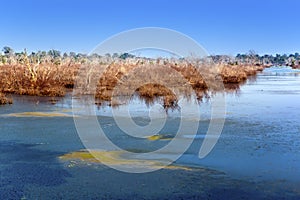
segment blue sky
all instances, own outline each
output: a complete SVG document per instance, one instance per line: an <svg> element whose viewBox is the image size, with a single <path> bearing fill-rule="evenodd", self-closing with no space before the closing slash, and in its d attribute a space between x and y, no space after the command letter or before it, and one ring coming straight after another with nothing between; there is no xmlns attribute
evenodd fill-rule
<svg viewBox="0 0 300 200"><path fill-rule="evenodd" d="M254 49L258 54L273 53L289 53L300 52L300 0L294 0L197 0L176 1L158 0L144 1L124 0L120 1L110 0L87 0L83 1L75 0L54 0L48 1L28 0L21 1L12 0L1 2L0 47L9 46L18 51L26 48L30 51L56 49L69 52L71 51L88 53L99 43L111 36L125 30L143 27L162 27L176 30L190 36L203 46L211 54L225 54L234 55L239 52L244 53Z"/></svg>

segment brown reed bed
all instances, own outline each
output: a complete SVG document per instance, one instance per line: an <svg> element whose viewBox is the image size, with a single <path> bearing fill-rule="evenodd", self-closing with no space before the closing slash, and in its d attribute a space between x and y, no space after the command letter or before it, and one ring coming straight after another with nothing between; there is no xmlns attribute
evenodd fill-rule
<svg viewBox="0 0 300 200"><path fill-rule="evenodd" d="M40 96L64 96L66 92L66 88L72 88L74 85L74 81L76 74L76 66L72 66L70 69L65 66L49 65L37 65L33 66L17 65L5 65L0 67L1 78L0 81L0 91L6 93L11 93L23 95Z"/></svg>
<svg viewBox="0 0 300 200"><path fill-rule="evenodd" d="M186 97L191 95L192 91L196 94L198 100L202 100L203 97L208 95L206 91L211 90L215 92L226 90L227 91L237 90L240 84L244 83L249 76L254 76L258 72L263 70L264 66L245 66L217 65L213 68L206 64L196 65L184 62L180 63L146 63L132 63L121 62L117 63L114 63L107 68L97 85L96 94L97 99L109 101L115 96L120 96L133 95L132 91L134 91L147 102L151 102L158 97L162 97L163 105L165 107L171 107L177 104L178 99L176 94L169 87L177 89ZM179 78L169 70L174 70L185 79ZM223 83L225 87L218 86L218 81ZM118 85L123 85L115 92ZM192 87L187 87L188 85Z"/></svg>
<svg viewBox="0 0 300 200"><path fill-rule="evenodd" d="M239 85L245 82L249 76L254 76L258 72L263 70L264 66L229 65L195 62L191 63L186 61L178 60L158 60L136 59L128 59L124 60L118 59L103 62L101 60L85 63L87 64L71 63L56 64L50 63L35 64L28 62L11 65L4 65L0 66L0 92L5 93L11 93L23 95L46 96L65 96L67 88L74 88L74 84L81 89L79 94L90 94L95 95L95 98L101 101L110 101L116 96L123 96L136 94L145 99L152 100L156 98L162 98L163 106L167 108L176 105L178 100L178 94L182 94L186 97L190 96L194 91L199 101L208 94L206 91L211 90L215 92L222 91L233 88L237 89ZM85 74L81 79L75 78L79 74ZM0 98L3 103L6 97L2 94ZM220 86L220 82L224 84L224 88ZM106 69L106 63L110 63Z"/></svg>

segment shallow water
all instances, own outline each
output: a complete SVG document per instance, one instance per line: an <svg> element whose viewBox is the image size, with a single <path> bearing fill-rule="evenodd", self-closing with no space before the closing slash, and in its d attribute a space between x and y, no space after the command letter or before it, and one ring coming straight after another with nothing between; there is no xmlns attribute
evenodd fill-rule
<svg viewBox="0 0 300 200"><path fill-rule="evenodd" d="M53 98L14 96L14 105L0 106L0 199L72 199L76 198L89 199L97 198L120 199L175 199L179 198L190 199L221 199L225 198L236 199L247 198L270 199L278 198L293 199L300 198L300 86L300 71L287 68L273 67L265 70L254 79L244 84L236 94L230 93L226 94L226 120L221 136L212 152L202 159L198 157L199 150L206 133L211 115L210 110L210 102L204 102L199 105L201 113L197 135L190 148L176 161L174 165L187 167L192 170L181 168L174 169L168 168L144 174L128 174L111 169L97 162L80 161L76 159L65 160L58 158L66 154L84 149L76 130L72 116L72 100L70 95L62 99L58 99L56 104L52 106ZM168 117L165 124L159 134L151 139L134 138L127 135L118 127L112 117L112 107L102 107L95 110L100 124L110 140L123 149L134 152L146 152L159 149L168 144L177 132L180 120L180 110L168 111ZM129 111L138 125L147 125L150 121L149 116L149 108L155 117L166 116L165 111L158 105L148 107L142 102L134 98L129 106ZM199 120L199 116L193 116L194 110L198 105L194 102L185 102L189 107L190 116L182 120ZM115 109L120 117L125 117L128 107L124 105ZM145 158L138 155L134 158L142 161L147 168L147 161L155 158ZM165 158L173 152L155 155L157 160ZM192 134L187 132L182 136L181 140L192 139ZM80 113L81 105L75 104L75 112Z"/></svg>

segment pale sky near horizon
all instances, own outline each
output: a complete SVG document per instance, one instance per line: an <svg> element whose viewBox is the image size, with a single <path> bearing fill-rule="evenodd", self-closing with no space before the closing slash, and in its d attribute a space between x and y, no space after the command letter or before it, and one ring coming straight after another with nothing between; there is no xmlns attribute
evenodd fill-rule
<svg viewBox="0 0 300 200"><path fill-rule="evenodd" d="M91 0L67 0L63 1L57 0L46 1L30 0L19 1L15 0L1 1L0 49L4 46L9 46L17 51L21 51L25 48L31 51L56 49L65 52L77 52L88 53L100 43L111 36L130 29L145 27L161 27L176 30L189 36L198 42L211 54L223 54L234 55L254 50L260 54L291 53L300 52L300 22L299 17L300 1L296 0L220 0L203 0L169 1L165 0L139 1L129 0L125 1Z"/></svg>

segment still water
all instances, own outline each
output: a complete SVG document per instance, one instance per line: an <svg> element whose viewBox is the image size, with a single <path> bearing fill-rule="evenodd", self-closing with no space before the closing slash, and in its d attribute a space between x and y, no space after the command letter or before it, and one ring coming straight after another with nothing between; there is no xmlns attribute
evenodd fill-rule
<svg viewBox="0 0 300 200"><path fill-rule="evenodd" d="M71 94L53 104L53 98L28 97L24 96L14 96L14 105L0 106L0 199L200 199L239 199L243 198L274 199L282 198L287 199L300 199L300 72L286 67L272 67L265 70L254 79L250 80L236 92L223 94L226 99L226 115L224 127L216 145L210 153L204 158L200 159L198 153L208 128L211 116L211 106L210 101L203 101L199 108L195 102L186 103L190 108L190 116L182 120L198 120L199 128L191 146L171 167L144 174L133 174L117 171L97 162L81 161L77 158L69 159L60 159L64 155L81 150L85 148L76 130L73 119ZM133 98L130 105L122 105L117 108L106 107L94 108L99 122L108 138L116 145L123 149L137 153L154 151L168 144L177 132L180 120L180 110L169 110L167 114L159 105L146 106L144 102ZM117 125L112 116L114 109L121 116L128 110L135 123L142 126L149 123L149 109L157 116L168 116L165 124L155 137L151 139L139 139L127 136ZM200 109L201 116L197 118L192 114L195 106ZM162 159L167 155L161 154L156 159ZM75 109L80 110L80 104L75 104ZM182 139L189 138L190 134L186 133ZM147 162L147 158L142 159L143 164ZM155 158L148 158L151 162Z"/></svg>

